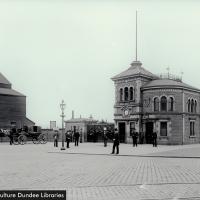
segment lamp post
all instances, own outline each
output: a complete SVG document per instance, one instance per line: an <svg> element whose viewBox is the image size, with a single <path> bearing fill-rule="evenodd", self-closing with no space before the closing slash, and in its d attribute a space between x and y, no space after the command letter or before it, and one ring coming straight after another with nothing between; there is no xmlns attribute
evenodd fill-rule
<svg viewBox="0 0 200 200"><path fill-rule="evenodd" d="M64 143L64 120L65 114L64 116L64 111L66 104L65 105L64 101L63 99L60 105L60 106L62 113L60 116L62 117L62 145L61 150L65 150Z"/></svg>

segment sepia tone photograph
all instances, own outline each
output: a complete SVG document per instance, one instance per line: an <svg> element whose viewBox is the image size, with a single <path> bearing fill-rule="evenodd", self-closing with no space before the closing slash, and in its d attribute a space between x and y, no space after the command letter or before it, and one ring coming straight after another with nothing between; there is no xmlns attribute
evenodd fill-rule
<svg viewBox="0 0 200 200"><path fill-rule="evenodd" d="M151 0L39 0L0 0L0 161L0 199L37 200L184 200L195 200L200 199L200 82L199 78L200 70L200 3L196 0Z"/></svg>

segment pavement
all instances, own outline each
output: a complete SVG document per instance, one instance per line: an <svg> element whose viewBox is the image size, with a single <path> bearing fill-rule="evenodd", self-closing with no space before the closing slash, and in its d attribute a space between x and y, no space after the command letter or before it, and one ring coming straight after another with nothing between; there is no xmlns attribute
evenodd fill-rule
<svg viewBox="0 0 200 200"><path fill-rule="evenodd" d="M175 200L182 199L200 199L200 144L189 145L165 146L152 147L152 145L139 145L136 148L129 144L120 144L120 155L111 155L112 144L108 143L108 147L104 147L102 143L82 143L77 147L70 143L70 148L63 151L60 150L61 142L58 148L53 148L53 143L41 144L34 144L30 143L23 145L13 145L11 146L7 143L0 143L0 189L57 189L63 189L67 191L67 200L133 200L141 199L145 200L164 199L166 200L171 199Z"/></svg>

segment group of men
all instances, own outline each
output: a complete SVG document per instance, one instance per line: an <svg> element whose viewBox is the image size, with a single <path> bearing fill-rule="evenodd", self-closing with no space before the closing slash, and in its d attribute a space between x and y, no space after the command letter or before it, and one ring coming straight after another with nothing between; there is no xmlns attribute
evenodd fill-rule
<svg viewBox="0 0 200 200"><path fill-rule="evenodd" d="M70 142L74 137L75 145L76 146L78 146L79 143L80 133L77 131L72 135L71 131L67 131L65 134L66 147L69 148L70 148L69 146ZM54 136L54 147L58 147L58 133L55 133Z"/></svg>
<svg viewBox="0 0 200 200"><path fill-rule="evenodd" d="M137 147L138 141L138 136L139 136L135 129L134 128L131 132L131 134L133 142L133 146L136 147ZM152 141L153 147L157 147L157 133L154 131L151 136L152 137L151 140ZM143 137L141 137L142 139L142 144L143 142Z"/></svg>
<svg viewBox="0 0 200 200"><path fill-rule="evenodd" d="M69 148L69 144L71 140L72 142L72 138L74 138L75 144L75 146L78 146L79 140L80 135L78 131L73 134L73 137L71 131L67 131L65 135L66 141L66 147ZM114 154L116 149L116 154L119 154L119 148L120 140L119 133L117 129L115 129L114 132L113 138L113 142L112 153L110 154ZM135 128L131 133L133 141L133 146L136 147L137 147L138 141L138 132L135 131ZM152 137L152 141L153 147L157 147L157 133L155 132L153 132ZM104 135L104 147L108 146L107 145L108 137L105 130ZM57 147L58 145L58 134L55 134L54 137L54 146Z"/></svg>

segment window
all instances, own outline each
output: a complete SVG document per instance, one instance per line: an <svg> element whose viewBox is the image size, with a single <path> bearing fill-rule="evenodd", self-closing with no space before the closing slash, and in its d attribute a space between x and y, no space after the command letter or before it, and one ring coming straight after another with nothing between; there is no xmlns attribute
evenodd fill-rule
<svg viewBox="0 0 200 200"><path fill-rule="evenodd" d="M167 111L167 99L164 95L162 98L161 96L161 111Z"/></svg>
<svg viewBox="0 0 200 200"><path fill-rule="evenodd" d="M136 95L136 88L134 86L133 97L135 101Z"/></svg>
<svg viewBox="0 0 200 200"><path fill-rule="evenodd" d="M130 101L134 100L133 99L133 87L130 87Z"/></svg>
<svg viewBox="0 0 200 200"><path fill-rule="evenodd" d="M123 89L121 87L120 92L120 101L123 101Z"/></svg>
<svg viewBox="0 0 200 200"><path fill-rule="evenodd" d="M167 136L167 122L161 122L160 125L160 136Z"/></svg>
<svg viewBox="0 0 200 200"><path fill-rule="evenodd" d="M174 109L174 101L173 97L170 97L169 100L169 111L173 111Z"/></svg>
<svg viewBox="0 0 200 200"><path fill-rule="evenodd" d="M194 128L195 126L195 122L194 121L190 121L190 136L194 136L195 134Z"/></svg>
<svg viewBox="0 0 200 200"><path fill-rule="evenodd" d="M189 98L188 103L188 112L190 112L190 107L191 103Z"/></svg>
<svg viewBox="0 0 200 200"><path fill-rule="evenodd" d="M158 97L155 97L154 100L154 111L159 111L159 101Z"/></svg>
<svg viewBox="0 0 200 200"><path fill-rule="evenodd" d="M197 101L195 100L194 108L194 112L197 113Z"/></svg>
<svg viewBox="0 0 200 200"><path fill-rule="evenodd" d="M128 87L125 87L124 94L124 100L127 101L128 101Z"/></svg>
<svg viewBox="0 0 200 200"><path fill-rule="evenodd" d="M191 111L193 114L194 110L194 100L192 98L191 103Z"/></svg>

